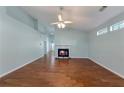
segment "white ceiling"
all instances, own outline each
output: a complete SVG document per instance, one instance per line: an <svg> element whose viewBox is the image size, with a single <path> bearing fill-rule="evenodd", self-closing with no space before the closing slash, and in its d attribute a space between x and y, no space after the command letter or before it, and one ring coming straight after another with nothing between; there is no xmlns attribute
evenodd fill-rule
<svg viewBox="0 0 124 93"><path fill-rule="evenodd" d="M124 7L122 6L110 6L106 8L103 12L99 12L99 9L102 7L100 6L65 6L63 12L63 19L66 20L70 20L74 23L72 24L67 25L67 28L70 28L84 31L88 31L100 25L108 20L113 17L123 12L124 12ZM31 15L38 19L39 20L47 26L51 26L50 24L57 21L57 16L59 8L58 6L22 6L24 7L20 7L23 9Z"/></svg>

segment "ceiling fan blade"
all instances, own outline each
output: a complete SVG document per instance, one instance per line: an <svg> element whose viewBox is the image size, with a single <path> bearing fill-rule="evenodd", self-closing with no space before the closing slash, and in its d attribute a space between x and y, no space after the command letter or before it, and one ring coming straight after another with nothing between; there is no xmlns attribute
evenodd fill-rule
<svg viewBox="0 0 124 93"><path fill-rule="evenodd" d="M69 24L73 22L72 21L64 21L65 24Z"/></svg>
<svg viewBox="0 0 124 93"><path fill-rule="evenodd" d="M53 25L60 23L58 22L53 22L55 23L50 23Z"/></svg>
<svg viewBox="0 0 124 93"><path fill-rule="evenodd" d="M60 21L64 21L62 19L62 15L60 13L58 16L58 20Z"/></svg>

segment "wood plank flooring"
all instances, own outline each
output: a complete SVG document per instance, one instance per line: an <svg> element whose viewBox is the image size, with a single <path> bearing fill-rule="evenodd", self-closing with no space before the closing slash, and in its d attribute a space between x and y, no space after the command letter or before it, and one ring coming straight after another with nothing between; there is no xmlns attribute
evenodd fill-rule
<svg viewBox="0 0 124 93"><path fill-rule="evenodd" d="M120 86L124 87L124 79L123 79L109 71L102 67L96 64L90 60L88 59L56 59L55 61L54 57L50 56L45 56L47 57L41 58L22 68L7 75L0 79L0 86L3 87L120 87Z"/></svg>

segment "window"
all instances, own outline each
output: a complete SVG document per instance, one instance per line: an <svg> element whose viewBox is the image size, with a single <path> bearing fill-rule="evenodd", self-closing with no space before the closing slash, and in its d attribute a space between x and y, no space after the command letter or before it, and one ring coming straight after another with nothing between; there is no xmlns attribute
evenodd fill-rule
<svg viewBox="0 0 124 93"><path fill-rule="evenodd" d="M104 27L106 28L101 29L98 31L97 32L97 36L98 36L108 33L108 28L110 32L119 30L123 28L124 28L124 20L123 20L121 21L120 21L114 24L109 27Z"/></svg>
<svg viewBox="0 0 124 93"><path fill-rule="evenodd" d="M113 31L118 30L124 28L124 21L120 21L120 22L114 24L110 26L110 31Z"/></svg>
<svg viewBox="0 0 124 93"><path fill-rule="evenodd" d="M106 34L108 32L107 27L102 29L98 31L97 32L97 36L104 34Z"/></svg>
<svg viewBox="0 0 124 93"><path fill-rule="evenodd" d="M120 29L124 28L124 21L121 21L120 24L119 28L120 26Z"/></svg>

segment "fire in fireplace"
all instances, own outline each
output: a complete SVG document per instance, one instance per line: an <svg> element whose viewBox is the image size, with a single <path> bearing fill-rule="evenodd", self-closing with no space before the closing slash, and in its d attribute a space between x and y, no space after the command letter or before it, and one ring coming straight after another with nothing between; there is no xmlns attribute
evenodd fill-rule
<svg viewBox="0 0 124 93"><path fill-rule="evenodd" d="M58 49L58 57L69 57L69 49Z"/></svg>

